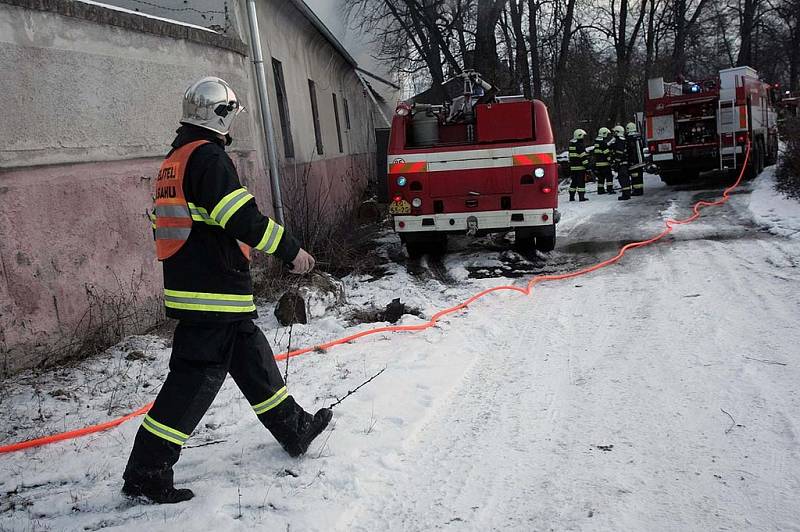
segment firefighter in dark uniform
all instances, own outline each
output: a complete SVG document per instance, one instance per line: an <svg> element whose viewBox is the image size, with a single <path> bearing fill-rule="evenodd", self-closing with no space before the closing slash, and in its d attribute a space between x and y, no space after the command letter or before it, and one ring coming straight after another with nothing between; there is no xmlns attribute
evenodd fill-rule
<svg viewBox="0 0 800 532"><path fill-rule="evenodd" d="M631 196L642 196L644 193L643 173L645 164L642 141L641 137L637 131L635 123L631 122L626 125L626 137L628 148L629 170L632 189Z"/></svg>
<svg viewBox="0 0 800 532"><path fill-rule="evenodd" d="M589 201L586 197L586 174L589 167L589 155L585 146L585 140L586 132L581 129L576 129L570 142L568 147L571 182L569 189L569 201L574 201L576 191L580 201Z"/></svg>
<svg viewBox="0 0 800 532"><path fill-rule="evenodd" d="M598 130L598 134L595 140L595 146L593 152L594 166L597 179L597 194L614 194L613 177L611 166L611 151L608 145L609 137L611 132L607 127L603 127Z"/></svg>
<svg viewBox="0 0 800 532"><path fill-rule="evenodd" d="M613 167L617 173L617 177L621 190L621 195L616 199L621 200L629 200L631 197L631 187L628 167L629 165L627 141L625 137L625 129L618 125L613 128L613 137L609 144Z"/></svg>
<svg viewBox="0 0 800 532"><path fill-rule="evenodd" d="M165 314L179 320L174 335L168 375L152 407L139 428L125 472L123 494L133 497L144 497L156 503L175 503L193 498L192 490L173 487L173 465L177 462L182 447L211 404L229 373L261 422L292 457L301 455L330 422L332 411L324 408L312 415L303 410L288 392L264 334L252 321L256 316L248 258L252 250L273 254L292 267L291 273L306 274L314 267L314 260L282 226L260 213L253 196L241 185L235 168L224 147L231 143L230 126L243 107L226 81L209 76L192 85L184 94L181 126L157 177L153 223L157 255L163 266Z"/></svg>

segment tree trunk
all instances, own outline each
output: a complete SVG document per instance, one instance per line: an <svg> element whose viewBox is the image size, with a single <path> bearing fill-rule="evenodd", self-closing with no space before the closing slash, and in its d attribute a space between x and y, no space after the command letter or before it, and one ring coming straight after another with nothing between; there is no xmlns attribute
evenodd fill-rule
<svg viewBox="0 0 800 532"><path fill-rule="evenodd" d="M531 58L530 67L532 82L533 97L542 100L541 72L539 51L538 26L539 4L538 0L528 0L529 14L529 38Z"/></svg>
<svg viewBox="0 0 800 532"><path fill-rule="evenodd" d="M567 0L566 13L563 20L562 31L554 75L553 84L553 105L556 127L558 134L563 136L567 129L567 125L563 117L563 78L566 68L569 55L569 46L572 36L572 30L576 0Z"/></svg>
<svg viewBox="0 0 800 532"><path fill-rule="evenodd" d="M497 76L497 68L498 58L495 31L504 2L503 0L478 0L474 59L475 69L491 82L495 83Z"/></svg>
<svg viewBox="0 0 800 532"><path fill-rule="evenodd" d="M699 18L708 0L700 0L692 16L686 20L687 0L675 0L673 7L674 29L675 36L672 57L672 65L673 77L683 76L686 62L686 45L689 32L691 31Z"/></svg>
<svg viewBox="0 0 800 532"><path fill-rule="evenodd" d="M753 66L753 57L752 53L753 43L753 33L757 8L757 0L744 0L744 8L740 14L740 47L736 63L737 66Z"/></svg>
<svg viewBox="0 0 800 532"><path fill-rule="evenodd" d="M500 25L505 43L505 47L507 52L507 64L510 75L510 79L496 80L502 84L503 89L511 89L511 94L517 94L520 85L519 74L516 68L515 55L516 48L513 44L509 28L507 12L505 6L501 12Z"/></svg>
<svg viewBox="0 0 800 532"><path fill-rule="evenodd" d="M789 89L794 92L800 91L800 16L796 16L795 21L795 27L791 31L790 49L789 58Z"/></svg>
<svg viewBox="0 0 800 532"><path fill-rule="evenodd" d="M524 12L524 1L511 0L510 7L512 25L516 43L516 66L515 71L522 84L523 95L527 98L532 98L531 83L527 49L522 28L522 20Z"/></svg>
<svg viewBox="0 0 800 532"><path fill-rule="evenodd" d="M649 7L647 25L645 39L645 53L644 72L645 92L643 96L642 109L647 99L647 83L650 78L654 59L655 37L655 20L657 5L657 0L649 0Z"/></svg>
<svg viewBox="0 0 800 532"><path fill-rule="evenodd" d="M674 25L674 46L672 56L672 69L673 79L677 79L684 75L685 59L686 33L686 21L685 17L686 5L686 0L676 0L673 7Z"/></svg>

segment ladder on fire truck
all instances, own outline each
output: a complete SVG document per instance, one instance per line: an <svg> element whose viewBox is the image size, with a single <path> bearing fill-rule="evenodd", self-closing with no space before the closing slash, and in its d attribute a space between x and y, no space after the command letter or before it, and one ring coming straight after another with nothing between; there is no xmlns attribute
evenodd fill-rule
<svg viewBox="0 0 800 532"><path fill-rule="evenodd" d="M734 116L735 104L735 100L724 100L720 99L718 103L718 123L717 128L719 143L719 170L736 169L736 141Z"/></svg>

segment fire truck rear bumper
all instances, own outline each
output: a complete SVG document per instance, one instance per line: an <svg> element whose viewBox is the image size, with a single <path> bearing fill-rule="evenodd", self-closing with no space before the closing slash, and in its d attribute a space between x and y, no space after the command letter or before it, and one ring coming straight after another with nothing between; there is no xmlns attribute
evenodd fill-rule
<svg viewBox="0 0 800 532"><path fill-rule="evenodd" d="M560 220L560 214L557 209L512 210L451 213L415 216L394 215L394 228L396 232L404 233L417 232L439 232L466 233L470 228L470 224L476 224L478 233L496 232L518 228L552 226Z"/></svg>

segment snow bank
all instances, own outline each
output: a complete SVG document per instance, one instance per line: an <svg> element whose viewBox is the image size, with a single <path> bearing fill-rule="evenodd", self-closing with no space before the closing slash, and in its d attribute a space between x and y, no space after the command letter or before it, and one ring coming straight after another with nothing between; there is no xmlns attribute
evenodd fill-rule
<svg viewBox="0 0 800 532"><path fill-rule="evenodd" d="M796 239L800 239L800 202L784 195L775 189L775 165L764 171L755 182L749 206L749 210L757 223L768 228L771 233Z"/></svg>

